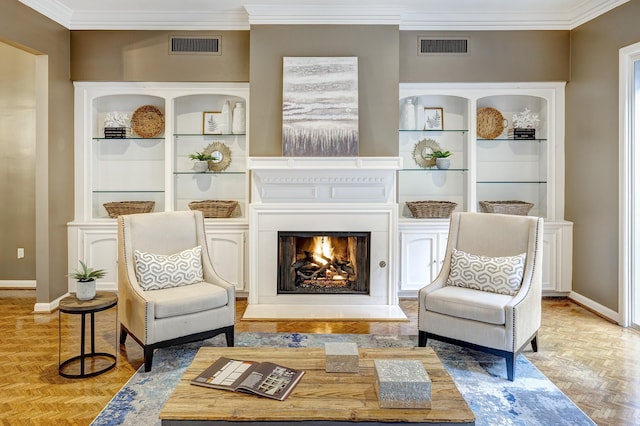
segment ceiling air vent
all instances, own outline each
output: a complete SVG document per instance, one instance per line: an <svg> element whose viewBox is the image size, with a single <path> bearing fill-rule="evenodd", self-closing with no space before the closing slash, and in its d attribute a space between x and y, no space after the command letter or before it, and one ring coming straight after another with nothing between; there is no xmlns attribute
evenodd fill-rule
<svg viewBox="0 0 640 426"><path fill-rule="evenodd" d="M220 36L170 36L170 54L199 54L220 55Z"/></svg>
<svg viewBox="0 0 640 426"><path fill-rule="evenodd" d="M468 54L468 38L450 38L446 39L438 38L418 37L418 55L464 55Z"/></svg>

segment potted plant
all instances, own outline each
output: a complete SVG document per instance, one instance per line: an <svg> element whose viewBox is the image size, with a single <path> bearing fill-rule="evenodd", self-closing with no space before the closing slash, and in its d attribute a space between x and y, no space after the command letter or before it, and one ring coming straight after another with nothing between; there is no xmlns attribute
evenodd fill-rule
<svg viewBox="0 0 640 426"><path fill-rule="evenodd" d="M208 170L209 166L209 161L215 159L209 154L197 152L194 154L190 154L189 157L195 161L193 169L198 172L204 172Z"/></svg>
<svg viewBox="0 0 640 426"><path fill-rule="evenodd" d="M74 271L71 275L71 277L77 280L76 297L80 300L90 300L94 298L96 294L96 284L95 280L102 278L106 275L106 271L103 269L94 269L89 267L82 261L80 261L81 268Z"/></svg>
<svg viewBox="0 0 640 426"><path fill-rule="evenodd" d="M450 161L449 157L453 154L449 151L444 151L436 150L438 151L433 151L430 155L431 158L435 158L436 162L436 167L439 169L449 169L450 165Z"/></svg>

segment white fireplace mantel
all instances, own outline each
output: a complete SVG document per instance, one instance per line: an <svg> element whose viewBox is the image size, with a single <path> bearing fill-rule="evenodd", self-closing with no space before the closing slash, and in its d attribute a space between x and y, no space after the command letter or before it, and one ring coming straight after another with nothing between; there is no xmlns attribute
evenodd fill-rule
<svg viewBox="0 0 640 426"><path fill-rule="evenodd" d="M252 183L249 211L249 299L244 318L353 319L373 319L406 320L406 316L398 305L397 286L398 241L397 234L398 208L395 198L396 172L401 166L401 159L396 157L252 157L247 161ZM354 231L371 233L370 294L277 294L277 257L278 231Z"/></svg>

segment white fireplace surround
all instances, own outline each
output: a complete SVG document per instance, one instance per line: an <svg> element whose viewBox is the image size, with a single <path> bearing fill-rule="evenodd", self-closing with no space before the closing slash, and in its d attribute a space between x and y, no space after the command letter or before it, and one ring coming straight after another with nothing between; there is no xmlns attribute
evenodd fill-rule
<svg viewBox="0 0 640 426"><path fill-rule="evenodd" d="M250 157L247 168L251 171L251 202L249 208L249 284L248 306L243 317L249 319L360 319L405 320L406 316L399 307L397 292L398 239L397 232L398 208L395 200L396 172L401 166L401 159L396 157ZM369 295L347 294L277 294L278 231L305 232L370 232L370 291Z"/></svg>

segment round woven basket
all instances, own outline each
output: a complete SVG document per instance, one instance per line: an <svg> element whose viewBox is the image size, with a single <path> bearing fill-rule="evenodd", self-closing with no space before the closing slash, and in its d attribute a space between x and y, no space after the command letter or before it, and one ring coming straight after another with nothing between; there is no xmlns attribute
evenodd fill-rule
<svg viewBox="0 0 640 426"><path fill-rule="evenodd" d="M152 138L157 136L163 132L164 128L164 117L162 112L156 107L152 105L144 105L135 110L131 118L132 130L138 135L144 138Z"/></svg>
<svg viewBox="0 0 640 426"><path fill-rule="evenodd" d="M477 133L479 137L486 139L494 139L502 134L506 126L505 120L502 114L497 109L490 107L479 108L477 115Z"/></svg>

